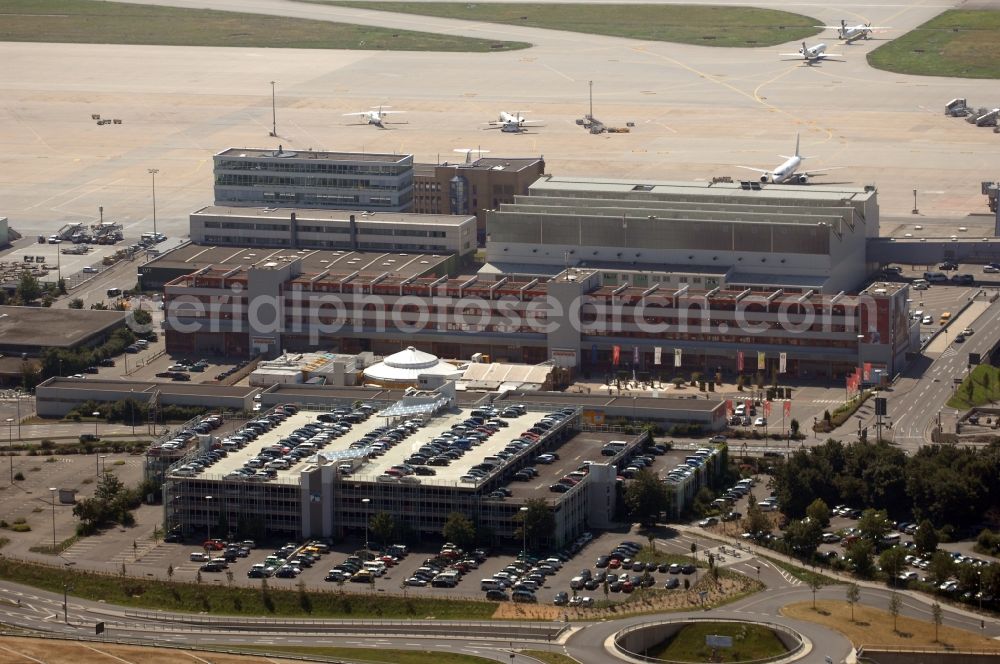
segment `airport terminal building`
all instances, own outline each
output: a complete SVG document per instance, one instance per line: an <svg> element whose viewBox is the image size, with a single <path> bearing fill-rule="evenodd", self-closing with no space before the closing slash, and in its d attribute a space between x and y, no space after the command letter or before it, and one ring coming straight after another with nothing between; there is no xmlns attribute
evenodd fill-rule
<svg viewBox="0 0 1000 664"><path fill-rule="evenodd" d="M818 288L732 285L725 282L679 283L675 274L640 271L608 270L570 268L553 277L402 277L388 272L374 277L343 271L304 272L299 258L252 268L207 268L169 282L164 292L166 346L169 353L216 349L233 356L324 349L341 353L372 352L386 356L411 346L444 358L469 359L476 353L486 353L495 361L535 364L547 361L597 376L625 369L665 378L695 370L732 379L736 373L838 378L868 364L895 374L915 340L914 322L909 319L907 284L878 284L860 294L822 293Z"/></svg>

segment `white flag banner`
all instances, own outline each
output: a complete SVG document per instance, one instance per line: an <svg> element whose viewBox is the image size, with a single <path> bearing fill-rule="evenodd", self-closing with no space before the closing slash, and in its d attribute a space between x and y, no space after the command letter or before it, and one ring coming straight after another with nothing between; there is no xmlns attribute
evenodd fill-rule
<svg viewBox="0 0 1000 664"><path fill-rule="evenodd" d="M654 365L660 365L661 363L662 347L655 347L654 352Z"/></svg>
<svg viewBox="0 0 1000 664"><path fill-rule="evenodd" d="M783 374L786 373L787 353L781 352L779 356L779 373Z"/></svg>
<svg viewBox="0 0 1000 664"><path fill-rule="evenodd" d="M682 349L676 348L674 351L674 367L681 367L682 363Z"/></svg>

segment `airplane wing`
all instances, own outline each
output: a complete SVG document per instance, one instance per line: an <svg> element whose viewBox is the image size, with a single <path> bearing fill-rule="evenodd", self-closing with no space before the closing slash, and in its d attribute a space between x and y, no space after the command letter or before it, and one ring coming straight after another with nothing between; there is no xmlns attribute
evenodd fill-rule
<svg viewBox="0 0 1000 664"><path fill-rule="evenodd" d="M344 116L362 116L369 115L369 113L367 112L358 112L354 113L348 113L342 115Z"/></svg>
<svg viewBox="0 0 1000 664"><path fill-rule="evenodd" d="M824 174L829 171L836 170L840 170L846 167L828 167L830 168L818 169L801 173L807 176L811 177Z"/></svg>
<svg viewBox="0 0 1000 664"><path fill-rule="evenodd" d="M771 172L770 170L756 168L747 166L737 165L736 167L744 169L749 170L763 174L767 174Z"/></svg>
<svg viewBox="0 0 1000 664"><path fill-rule="evenodd" d="M802 53L779 53L778 55L786 57L794 57L799 59L803 59L804 57Z"/></svg>
<svg viewBox="0 0 1000 664"><path fill-rule="evenodd" d="M380 114L383 115L395 114L406 113L406 111L381 111Z"/></svg>
<svg viewBox="0 0 1000 664"><path fill-rule="evenodd" d="M823 53L818 55L818 57L822 59L829 58L840 58L844 57L844 56L840 54L828 53Z"/></svg>

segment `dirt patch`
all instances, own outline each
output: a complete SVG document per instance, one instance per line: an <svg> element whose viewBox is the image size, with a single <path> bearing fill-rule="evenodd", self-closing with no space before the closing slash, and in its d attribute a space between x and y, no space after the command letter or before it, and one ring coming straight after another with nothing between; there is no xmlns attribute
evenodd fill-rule
<svg viewBox="0 0 1000 664"><path fill-rule="evenodd" d="M762 589L763 585L742 575L722 576L717 582L701 569L697 583L691 577L692 587L686 591L682 587L676 590L646 589L634 592L626 601L617 603L605 602L602 590L579 594L593 597L597 605L593 608L587 608L501 602L493 616L494 619L521 620L588 620L608 618L612 619L635 613L648 613L690 610L702 606L702 600L706 606L715 606L751 592ZM699 592L706 592L703 601ZM621 598L617 594L612 597Z"/></svg>
<svg viewBox="0 0 1000 664"><path fill-rule="evenodd" d="M900 615L896 624L897 631L893 631L893 618L888 612L868 606L854 605L854 619L852 623L850 605L840 601L824 600L816 602L817 610L813 611L811 601L786 606L781 611L782 615L823 625L841 632L856 646L867 645L877 645L973 648L1000 652L1000 643L992 639L984 638L981 634L942 625L938 629L938 640L935 642L935 626L931 623Z"/></svg>
<svg viewBox="0 0 1000 664"><path fill-rule="evenodd" d="M258 657L222 654L211 652L170 649L150 647L114 645L109 644L64 642L52 639L17 637L1 637L0 642L0 664L24 664L33 660L47 664L105 664L114 659L136 664L176 664L179 656L184 655L183 659L192 664L268 664L285 663L292 664L293 660L287 660L270 657Z"/></svg>

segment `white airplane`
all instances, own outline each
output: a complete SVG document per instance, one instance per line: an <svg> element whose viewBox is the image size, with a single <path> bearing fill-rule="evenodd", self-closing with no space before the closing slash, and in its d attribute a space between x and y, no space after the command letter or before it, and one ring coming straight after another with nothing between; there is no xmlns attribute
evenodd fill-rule
<svg viewBox="0 0 1000 664"><path fill-rule="evenodd" d="M806 157L799 154L799 135L797 135L795 152L793 156L779 155L786 160L772 171L745 166L737 167L761 173L760 182L778 184L784 182L806 184L810 178L830 170L834 170L839 167L830 168L798 173L797 170Z"/></svg>
<svg viewBox="0 0 1000 664"><path fill-rule="evenodd" d="M870 22L868 23L851 26L846 25L846 20L841 19L841 26L816 26L828 29L835 29L839 38L847 43L851 43L859 39L869 39L869 35L875 32L880 32L893 29L889 27L879 26L871 26Z"/></svg>
<svg viewBox="0 0 1000 664"><path fill-rule="evenodd" d="M501 111L497 120L488 122L490 126L485 129L499 129L503 132L508 133L519 133L525 130L529 126L541 126L535 121L527 120L522 111L518 111L512 114L505 111Z"/></svg>
<svg viewBox="0 0 1000 664"><path fill-rule="evenodd" d="M843 56L836 54L826 53L826 44L819 43L811 47L807 47L805 42L802 42L802 46L797 53L783 53L779 55L794 57L797 59L804 59L808 65L829 58L838 58Z"/></svg>
<svg viewBox="0 0 1000 664"><path fill-rule="evenodd" d="M387 118L388 115L393 114L405 113L405 111L390 111L382 110L387 107L380 106L376 109L368 111L354 113L342 114L345 116L361 116L362 122L370 125L374 125L382 129L386 129L385 124L389 124Z"/></svg>
<svg viewBox="0 0 1000 664"><path fill-rule="evenodd" d="M465 156L465 163L469 164L473 163L472 153L478 154L477 159L490 152L489 150L478 148L474 149L466 148L453 149L454 152L464 154Z"/></svg>

